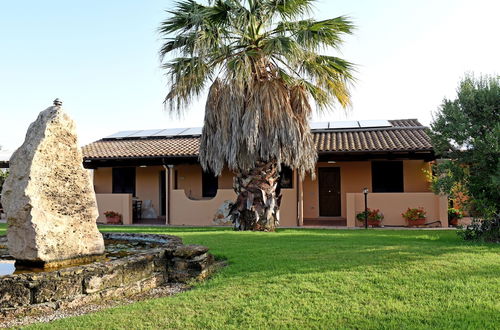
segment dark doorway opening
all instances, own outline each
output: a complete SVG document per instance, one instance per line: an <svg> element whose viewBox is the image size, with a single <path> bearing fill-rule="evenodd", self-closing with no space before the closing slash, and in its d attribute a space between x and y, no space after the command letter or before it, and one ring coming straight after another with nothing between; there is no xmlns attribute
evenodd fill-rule
<svg viewBox="0 0 500 330"><path fill-rule="evenodd" d="M340 175L340 168L336 167L326 167L324 168L318 168L318 176L319 198L319 215L333 217L341 215L341 198Z"/></svg>
<svg viewBox="0 0 500 330"><path fill-rule="evenodd" d="M404 192L403 161L372 161L372 192Z"/></svg>
<svg viewBox="0 0 500 330"><path fill-rule="evenodd" d="M202 171L202 197L215 197L217 193L218 187L218 177L214 175L212 171L208 172Z"/></svg>
<svg viewBox="0 0 500 330"><path fill-rule="evenodd" d="M112 168L112 193L125 193L132 194L135 198L136 192L136 171L135 167L123 167L119 168Z"/></svg>

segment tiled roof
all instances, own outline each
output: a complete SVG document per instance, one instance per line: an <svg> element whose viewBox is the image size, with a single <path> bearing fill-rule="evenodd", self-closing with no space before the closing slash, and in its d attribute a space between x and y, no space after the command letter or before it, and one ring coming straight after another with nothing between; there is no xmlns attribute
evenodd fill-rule
<svg viewBox="0 0 500 330"><path fill-rule="evenodd" d="M318 130L313 131L315 142L319 153L344 152L380 152L403 151L432 151L430 140L423 126L415 119L405 119L403 120L390 120L392 127ZM83 147L84 159L114 159L148 157L193 157L198 155L199 143L199 136L185 137L171 137L134 139L100 140Z"/></svg>

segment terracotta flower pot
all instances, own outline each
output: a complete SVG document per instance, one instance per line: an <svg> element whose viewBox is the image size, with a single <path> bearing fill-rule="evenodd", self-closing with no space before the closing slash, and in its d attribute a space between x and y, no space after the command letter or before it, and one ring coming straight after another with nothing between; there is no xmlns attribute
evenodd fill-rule
<svg viewBox="0 0 500 330"><path fill-rule="evenodd" d="M121 222L121 218L120 216L117 216L113 217L106 217L106 222L109 224L120 224Z"/></svg>
<svg viewBox="0 0 500 330"><path fill-rule="evenodd" d="M458 224L458 218L456 217L451 217L449 220L449 224L453 226L457 226Z"/></svg>
<svg viewBox="0 0 500 330"><path fill-rule="evenodd" d="M412 220L408 219L408 224L409 226L413 226L424 225L426 222L426 218L421 218L423 219L418 219Z"/></svg>
<svg viewBox="0 0 500 330"><path fill-rule="evenodd" d="M368 221L367 222L369 226L376 227L380 227L381 223L381 220L372 219L368 219Z"/></svg>
<svg viewBox="0 0 500 330"><path fill-rule="evenodd" d="M376 227L380 227L381 225L381 220L369 219L367 221L368 226ZM359 220L358 218L358 222L360 227L364 227L365 223L365 220Z"/></svg>

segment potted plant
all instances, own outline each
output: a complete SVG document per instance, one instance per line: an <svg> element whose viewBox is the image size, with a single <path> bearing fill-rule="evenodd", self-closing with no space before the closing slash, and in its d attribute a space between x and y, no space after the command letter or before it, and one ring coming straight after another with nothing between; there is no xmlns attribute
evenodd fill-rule
<svg viewBox="0 0 500 330"><path fill-rule="evenodd" d="M457 226L458 224L458 220L462 218L463 216L463 214L459 209L455 208L448 208L448 218L449 224L453 226Z"/></svg>
<svg viewBox="0 0 500 330"><path fill-rule="evenodd" d="M104 214L106 218L106 223L111 224L121 224L122 222L122 216L120 213L113 211L105 211Z"/></svg>
<svg viewBox="0 0 500 330"><path fill-rule="evenodd" d="M424 207L420 207L418 208L409 208L405 211L407 212L402 213L403 218L404 218L408 221L408 225L411 226L423 225L426 221L426 211L422 208Z"/></svg>
<svg viewBox="0 0 500 330"><path fill-rule="evenodd" d="M383 219L384 219L384 215L378 210L380 209L373 209L368 208L366 212L368 217L368 218L367 222L369 226L376 227L380 227ZM364 211L357 213L356 217L358 221L360 221L362 225L364 224L365 220L365 211Z"/></svg>

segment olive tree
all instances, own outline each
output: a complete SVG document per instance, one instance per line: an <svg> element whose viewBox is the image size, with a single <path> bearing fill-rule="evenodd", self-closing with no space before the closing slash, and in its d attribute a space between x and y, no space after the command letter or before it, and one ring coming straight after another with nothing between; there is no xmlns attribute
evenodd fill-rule
<svg viewBox="0 0 500 330"><path fill-rule="evenodd" d="M436 154L445 159L434 166L434 174L432 182L432 186L435 192L449 194L453 197L466 196L466 205L471 213L477 220L470 229L471 238L489 237L493 240L500 240L500 225L498 221L500 194L500 76L481 76L477 78L470 73L463 78L458 87L456 99L451 100L445 99L436 114L431 126L430 135Z"/></svg>

